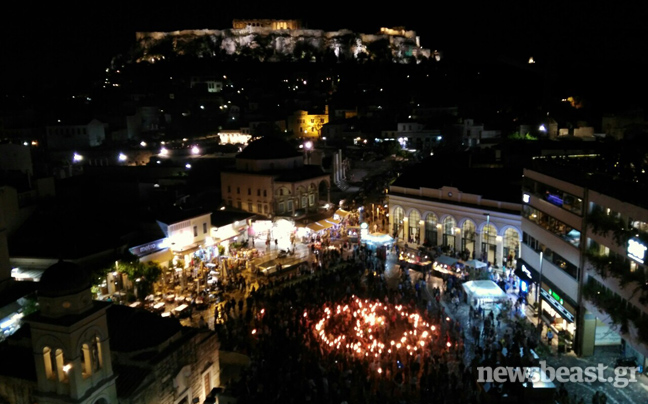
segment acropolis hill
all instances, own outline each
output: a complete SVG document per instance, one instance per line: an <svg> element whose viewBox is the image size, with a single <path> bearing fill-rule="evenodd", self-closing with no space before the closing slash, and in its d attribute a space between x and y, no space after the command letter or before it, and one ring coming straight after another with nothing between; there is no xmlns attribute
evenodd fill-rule
<svg viewBox="0 0 648 404"><path fill-rule="evenodd" d="M207 58L212 57L237 55L268 62L276 61L299 60L315 61L323 57L336 57L339 61L359 59L379 60L403 63L411 63L431 57L431 50L420 47L420 39L414 31L406 31L403 27L381 28L378 34L370 34L356 33L346 29L330 32L314 29L303 29L300 20L233 20L233 28L219 30L207 29L164 32L136 32L137 43L134 55L134 61L150 62L171 56L188 55Z"/></svg>

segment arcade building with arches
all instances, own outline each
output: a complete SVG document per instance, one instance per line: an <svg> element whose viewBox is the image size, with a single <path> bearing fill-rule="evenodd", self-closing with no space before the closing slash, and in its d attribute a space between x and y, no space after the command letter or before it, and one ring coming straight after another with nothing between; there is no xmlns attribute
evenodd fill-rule
<svg viewBox="0 0 648 404"><path fill-rule="evenodd" d="M520 247L522 239L521 223L520 176L515 175L514 170L484 169L462 169L423 173L420 167L403 174L390 186L388 194L390 234L400 242L406 243L410 246L446 247L455 252L466 252L470 259L480 259L497 267L503 267L509 258L516 259L520 256Z"/></svg>

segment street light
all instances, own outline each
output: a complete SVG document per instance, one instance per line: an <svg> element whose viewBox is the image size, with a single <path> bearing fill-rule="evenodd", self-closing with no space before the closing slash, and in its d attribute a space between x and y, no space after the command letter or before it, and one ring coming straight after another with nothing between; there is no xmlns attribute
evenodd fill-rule
<svg viewBox="0 0 648 404"><path fill-rule="evenodd" d="M313 143L310 141L308 141L304 143L304 152L305 156L306 164L310 164L310 152L313 146Z"/></svg>
<svg viewBox="0 0 648 404"><path fill-rule="evenodd" d="M485 228L486 238L486 242L483 241L483 236L484 230L482 233L482 248L485 244L486 248L486 253L485 260L488 261L488 250L489 246L488 241L489 241L489 237L490 225L489 227L490 221L490 214L488 213L484 213L482 214L486 216L486 224ZM482 251L483 255L484 251Z"/></svg>
<svg viewBox="0 0 648 404"><path fill-rule="evenodd" d="M542 278L543 258L543 254L542 250L539 254L539 280L538 285L536 289L536 293L538 305L538 324L539 326L541 322L542 304L542 299L541 295L540 290L542 286Z"/></svg>

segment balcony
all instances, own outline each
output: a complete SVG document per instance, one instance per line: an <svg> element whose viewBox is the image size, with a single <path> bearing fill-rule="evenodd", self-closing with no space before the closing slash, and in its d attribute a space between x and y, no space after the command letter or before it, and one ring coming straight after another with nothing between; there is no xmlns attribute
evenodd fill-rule
<svg viewBox="0 0 648 404"><path fill-rule="evenodd" d="M614 327L624 338L633 342L633 346L637 347L640 343L644 355L648 355L648 314L640 312L630 305L623 298L599 283L595 280L589 280L583 287L583 304L586 309L594 314L601 320Z"/></svg>
<svg viewBox="0 0 648 404"><path fill-rule="evenodd" d="M614 291L617 294L638 307L642 308L644 312L648 313L648 276L640 267L636 270L632 271L628 260L624 257L614 254L606 256L598 254L591 250L585 253L585 268L590 276L594 277L597 281Z"/></svg>

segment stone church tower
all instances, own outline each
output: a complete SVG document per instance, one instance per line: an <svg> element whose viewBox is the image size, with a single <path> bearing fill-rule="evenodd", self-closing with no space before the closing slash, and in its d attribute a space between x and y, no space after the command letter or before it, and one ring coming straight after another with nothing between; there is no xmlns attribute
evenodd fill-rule
<svg viewBox="0 0 648 404"><path fill-rule="evenodd" d="M74 263L60 261L44 271L38 289L38 300L40 311L24 318L30 324L33 355L36 362L37 388L33 395L39 404L57 404L72 403L95 404L110 404L118 402L115 383L116 377L113 373L106 316L106 310L111 303L92 300L89 274Z"/></svg>

